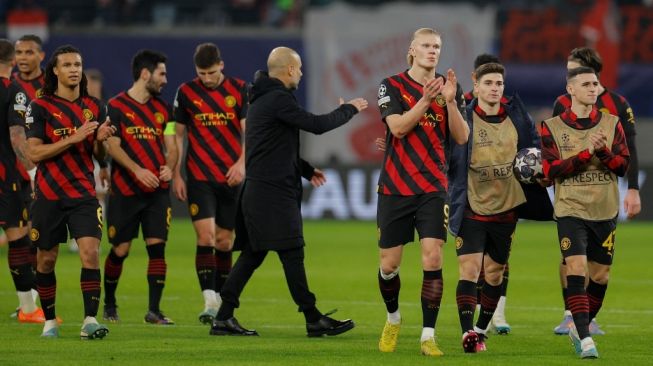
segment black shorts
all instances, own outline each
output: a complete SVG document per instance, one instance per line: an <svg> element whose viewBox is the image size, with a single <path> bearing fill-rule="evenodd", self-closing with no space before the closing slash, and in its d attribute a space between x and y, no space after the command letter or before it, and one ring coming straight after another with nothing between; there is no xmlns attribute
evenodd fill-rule
<svg viewBox="0 0 653 366"><path fill-rule="evenodd" d="M231 187L226 184L211 182L205 182L193 180L189 180L187 184L189 211L192 221L209 218L214 218L216 224L220 227L231 231L235 225L235 218L237 206L237 193L238 187Z"/></svg>
<svg viewBox="0 0 653 366"><path fill-rule="evenodd" d="M440 192L410 196L384 195L378 195L377 216L378 244L380 248L391 248L414 241L414 231L417 230L420 239L427 238L441 239L446 241L449 210L448 206L445 202L444 194Z"/></svg>
<svg viewBox="0 0 653 366"><path fill-rule="evenodd" d="M28 213L31 206L32 202L34 198L34 193L32 187L31 181L21 179L20 184L20 192L22 199L23 202L28 211Z"/></svg>
<svg viewBox="0 0 653 366"><path fill-rule="evenodd" d="M500 264L506 264L510 253L513 238L516 226L516 223L509 223L487 222L466 218L464 218L462 222L458 237L456 237L456 251L458 256L467 254L480 253L488 254L494 261Z"/></svg>
<svg viewBox="0 0 653 366"><path fill-rule="evenodd" d="M28 210L23 200L22 193L17 183L3 183L0 189L0 226L5 229L10 228L16 228L26 226L29 219L29 215Z"/></svg>
<svg viewBox="0 0 653 366"><path fill-rule="evenodd" d="M605 221L590 221L572 217L563 217L557 219L558 234L560 247L563 258L576 255L586 255L588 260L596 262L600 264L611 265L613 260L615 240L616 223L616 219Z"/></svg>
<svg viewBox="0 0 653 366"><path fill-rule="evenodd" d="M92 237L101 239L103 223L101 206L96 198L55 200L37 199L33 202L31 211L32 219L32 228L30 232L30 238L35 246L41 249L48 250L59 244L67 241L69 232L71 238Z"/></svg>
<svg viewBox="0 0 653 366"><path fill-rule="evenodd" d="M169 190L158 190L154 192L145 194L128 196L121 195L115 192L109 196L107 209L108 211L107 215L108 237L111 244L116 245L133 240L138 237L138 230L140 225L143 234L143 238L157 238L167 242L168 235L171 219L171 206Z"/></svg>

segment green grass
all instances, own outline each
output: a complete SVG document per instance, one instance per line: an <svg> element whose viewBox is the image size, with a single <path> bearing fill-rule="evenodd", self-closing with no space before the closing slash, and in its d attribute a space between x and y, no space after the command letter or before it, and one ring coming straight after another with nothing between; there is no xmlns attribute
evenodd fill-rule
<svg viewBox="0 0 653 366"><path fill-rule="evenodd" d="M437 329L445 358L432 360L419 355L418 343L421 327L419 296L421 277L418 247L413 244L406 248L402 268L401 306L403 325L397 350L394 354L382 354L377 351L378 336L385 320L385 311L377 285L378 254L375 224L368 222L309 222L304 226L307 244L306 265L312 291L317 295L319 308L323 311L338 308L337 317L350 317L356 321L356 329L342 336L310 340L305 335L303 316L298 313L287 289L278 257L272 252L245 289L236 315L244 326L257 329L261 335L257 338L211 337L197 319L203 303L194 269L195 238L189 221L177 220L173 224L167 251L168 277L161 309L178 324L165 328L144 324L142 318L147 308L146 253L142 242L136 242L125 266L117 294L123 323L109 325L111 333L102 341L80 341L78 335L83 313L79 279L79 258L62 247L56 270L58 282L57 314L64 319L59 340L39 339L41 326L19 324L8 316L18 303L7 269L6 248L0 250L0 365L25 365L43 363L50 365L95 364L191 364L258 365L368 365L372 364L405 365L464 365L476 363L503 365L565 365L577 361L567 337L553 336L552 329L562 319L561 298L557 272L559 256L555 226L551 224L522 223L518 227L510 261L510 285L508 293L507 317L514 330L509 336L492 336L487 343L489 352L465 356L460 345L460 333L455 301L457 262L452 240L447 244L444 265L445 288ZM618 226L615 261L606 301L598 319L608 334L596 338L601 358L594 363L628 365L651 364L651 342L653 331L653 278L650 263L653 253L651 224L631 223ZM103 242L102 262L110 247Z"/></svg>

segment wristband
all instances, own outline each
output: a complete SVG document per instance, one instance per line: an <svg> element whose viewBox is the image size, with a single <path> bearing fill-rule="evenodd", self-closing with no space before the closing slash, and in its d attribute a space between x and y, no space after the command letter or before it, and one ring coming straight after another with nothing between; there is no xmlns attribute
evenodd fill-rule
<svg viewBox="0 0 653 366"><path fill-rule="evenodd" d="M35 179L35 177L37 168L35 165L35 167L29 170L27 170L27 172L31 180L34 181Z"/></svg>

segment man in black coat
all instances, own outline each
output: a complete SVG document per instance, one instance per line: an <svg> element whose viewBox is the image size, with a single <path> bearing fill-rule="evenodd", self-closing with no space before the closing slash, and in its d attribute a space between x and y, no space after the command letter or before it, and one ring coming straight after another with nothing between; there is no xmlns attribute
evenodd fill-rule
<svg viewBox="0 0 653 366"><path fill-rule="evenodd" d="M354 328L354 323L350 319L339 321L322 314L315 306L316 300L308 287L304 265L304 245L302 217L300 211L302 192L301 176L311 181L316 186L324 182L324 175L299 157L299 130L321 134L345 124L358 112L367 108L367 101L359 97L343 104L328 114L314 115L301 108L292 93L297 87L302 76L300 56L291 48L279 47L272 50L267 61L268 73L260 71L256 73L250 99L245 146L246 176L240 197L236 223L236 238L235 247L242 251L221 291L223 302L210 331L210 335L259 335L256 331L242 328L233 315L235 308L239 307L239 296L253 273L261 264L270 250L276 251L283 265L286 278L293 299L306 319L307 336L311 337L340 334Z"/></svg>

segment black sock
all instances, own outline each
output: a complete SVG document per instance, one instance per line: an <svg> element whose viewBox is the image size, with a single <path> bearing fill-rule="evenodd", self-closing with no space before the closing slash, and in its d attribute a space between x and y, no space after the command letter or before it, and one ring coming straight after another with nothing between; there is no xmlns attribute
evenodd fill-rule
<svg viewBox="0 0 653 366"><path fill-rule="evenodd" d="M30 255L31 245L29 237L26 235L19 239L8 243L8 262L10 271L15 287L16 291L23 292L30 291L33 286L35 281Z"/></svg>
<svg viewBox="0 0 653 366"><path fill-rule="evenodd" d="M567 300L576 328L581 340L589 336L589 306L588 299L584 283L585 283L585 277L581 276L567 275Z"/></svg>
<svg viewBox="0 0 653 366"><path fill-rule="evenodd" d="M604 286L595 282L590 279L588 286L586 290L589 304L589 319L590 321L595 318L600 309L601 309L607 288L607 282Z"/></svg>
<svg viewBox="0 0 653 366"><path fill-rule="evenodd" d="M322 313L315 307L311 307L313 308L309 308L303 309L303 313L305 317L306 322L309 323L313 323L318 321L322 317Z"/></svg>
<svg viewBox="0 0 653 366"><path fill-rule="evenodd" d="M149 310L155 312L160 312L159 304L162 296L162 292L165 286L167 267L165 260L165 243L163 242L152 244L146 246L149 259L147 273L147 277L149 288Z"/></svg>
<svg viewBox="0 0 653 366"><path fill-rule="evenodd" d="M104 301L105 307L116 307L116 300L115 295L123 267L123 263L127 256L121 257L117 256L112 248L105 261L104 272L104 281L105 297Z"/></svg>
<svg viewBox="0 0 653 366"><path fill-rule="evenodd" d="M36 276L37 291L38 291L42 309L43 309L46 321L56 319L55 309L56 289L57 286L55 272L43 273L37 271Z"/></svg>
<svg viewBox="0 0 653 366"><path fill-rule="evenodd" d="M196 260L195 262L197 275L199 280L200 286L202 291L207 290L215 290L215 279L216 265L214 255L214 248L211 246L198 246L196 248Z"/></svg>
<svg viewBox="0 0 653 366"><path fill-rule="evenodd" d="M510 264L506 263L503 275L503 279L501 291L501 296L504 296L504 298L507 294L507 290L509 278L509 265Z"/></svg>
<svg viewBox="0 0 653 366"><path fill-rule="evenodd" d="M215 291L219 293L231 270L232 266L232 251L224 252L217 249L214 251L215 257L216 268L215 275Z"/></svg>
<svg viewBox="0 0 653 366"><path fill-rule="evenodd" d="M443 289L442 270L435 270L433 271L423 271L423 280L421 292L421 300L423 320L423 327L429 327L434 328L436 323L441 301Z"/></svg>
<svg viewBox="0 0 653 366"><path fill-rule="evenodd" d="M393 313L397 311L399 305L398 301L401 284L399 273L396 274L392 279L386 280L381 276L381 270L377 273L380 291L388 313Z"/></svg>
<svg viewBox="0 0 653 366"><path fill-rule="evenodd" d="M484 263L482 260L481 265L481 270L478 279L476 283L476 290L477 288L476 295L476 304L480 304L481 302L481 295L484 283L485 283Z"/></svg>
<svg viewBox="0 0 653 366"><path fill-rule="evenodd" d="M474 312L475 310L477 298L477 285L475 282L464 280L459 280L456 291L456 300L458 309L461 328L463 333L469 330L473 329Z"/></svg>
<svg viewBox="0 0 653 366"><path fill-rule="evenodd" d="M487 282L485 282L482 292L481 297L481 307L478 319L476 325L479 329L486 330L491 320L501 295L502 284L495 286L491 285Z"/></svg>
<svg viewBox="0 0 653 366"><path fill-rule="evenodd" d="M567 299L568 294L567 293L567 288L565 287L566 288L562 288L562 295L564 304L564 308L567 312L569 309L569 307Z"/></svg>
<svg viewBox="0 0 653 366"><path fill-rule="evenodd" d="M89 316L96 317L98 311L101 293L101 274L99 269L81 268L80 282L84 304L84 311L85 317Z"/></svg>

